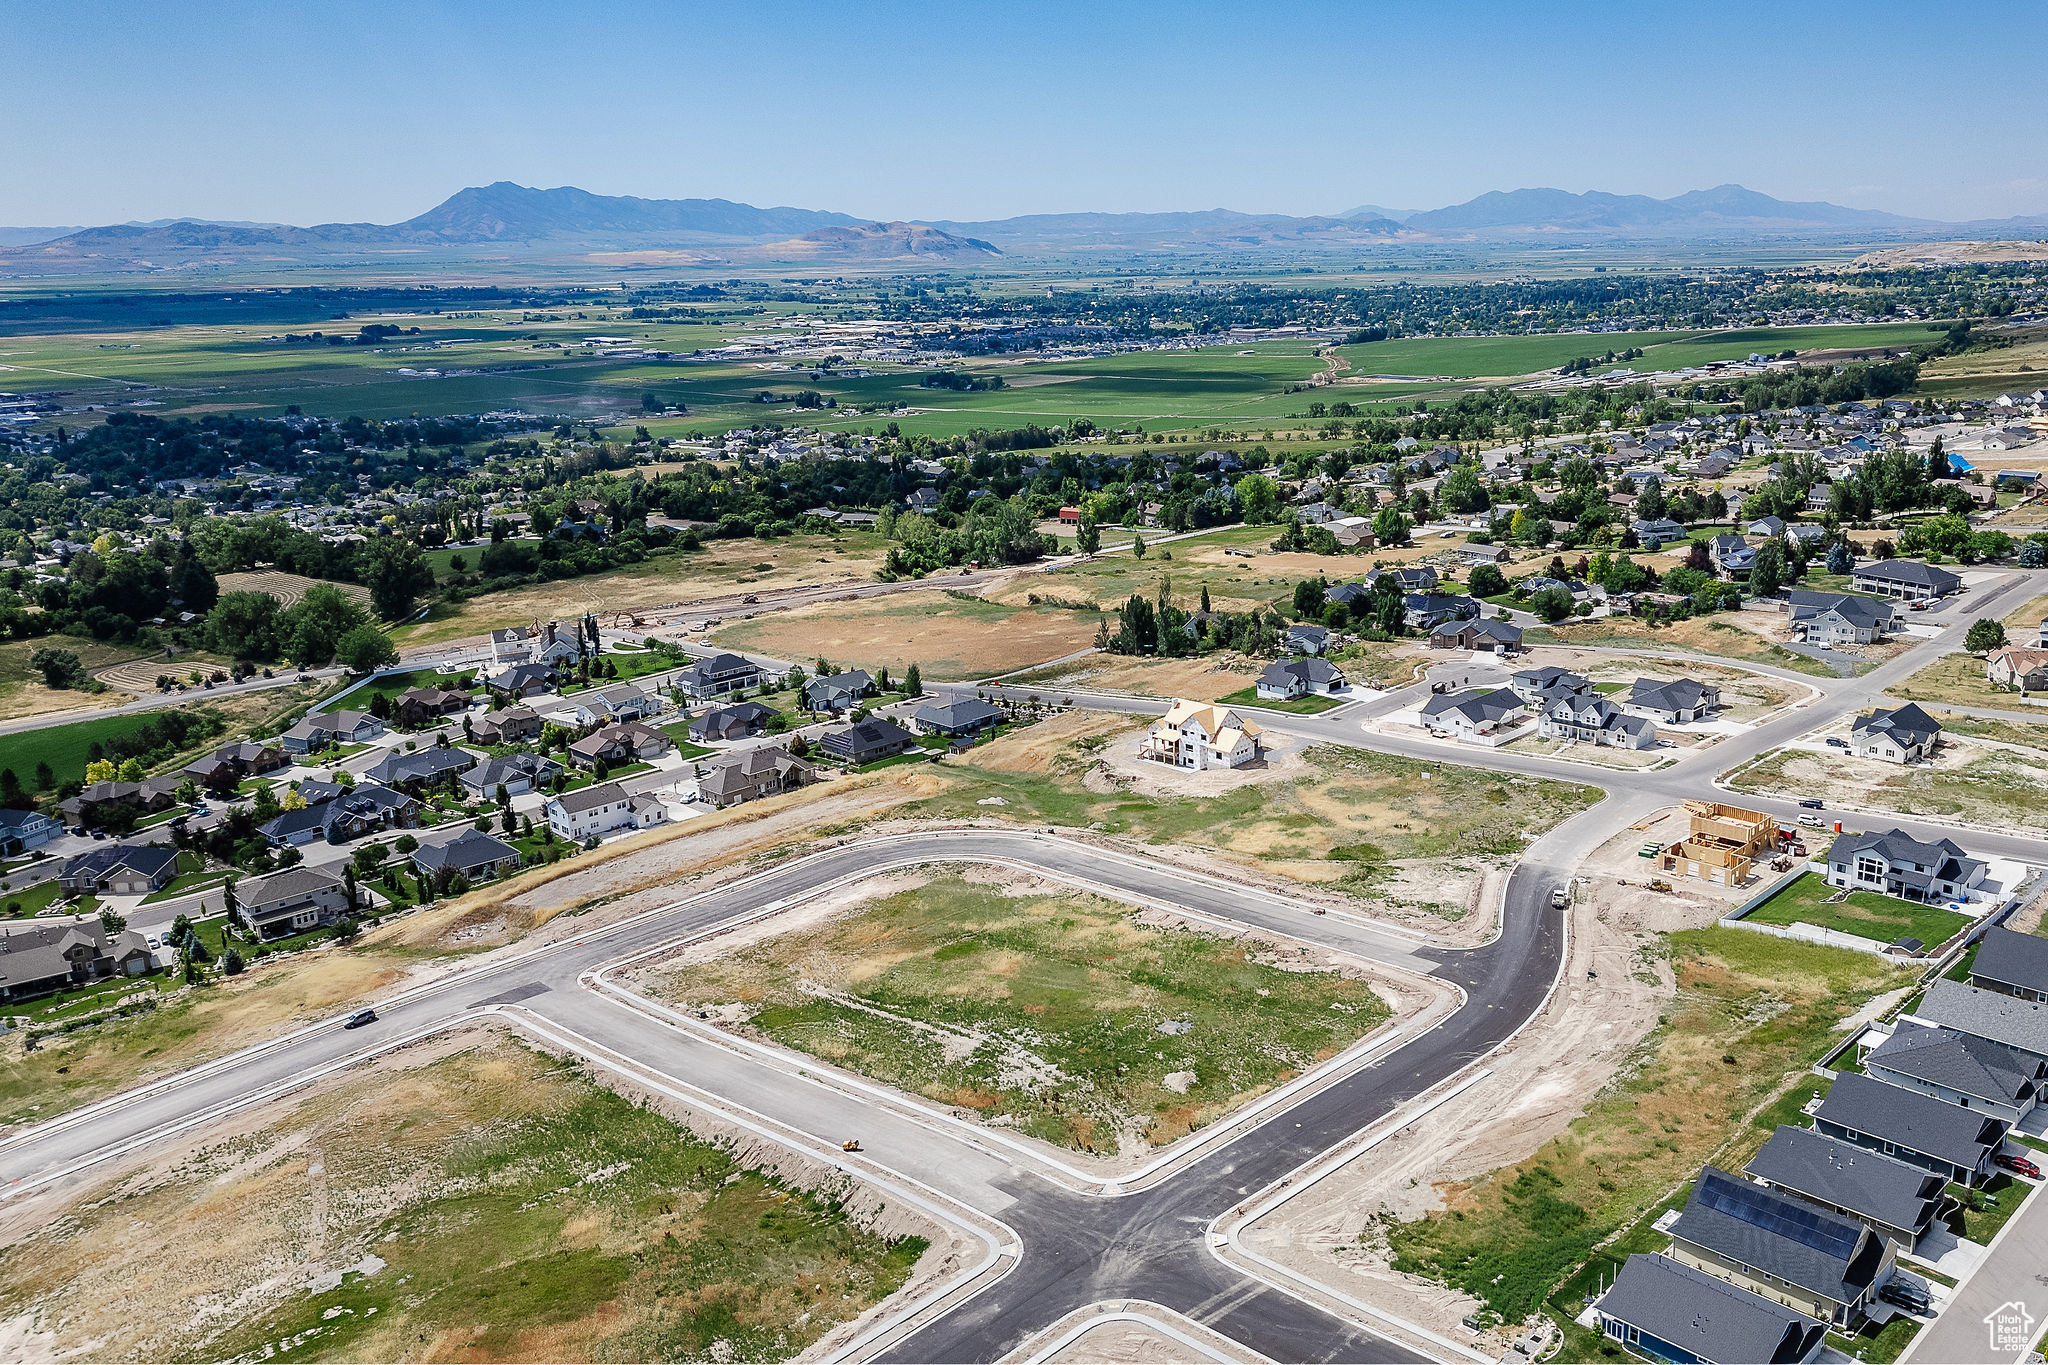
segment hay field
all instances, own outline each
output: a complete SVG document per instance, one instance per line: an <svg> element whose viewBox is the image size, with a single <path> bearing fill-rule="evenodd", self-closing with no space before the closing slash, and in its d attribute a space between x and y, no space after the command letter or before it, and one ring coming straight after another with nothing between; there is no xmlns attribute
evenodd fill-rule
<svg viewBox="0 0 2048 1365"><path fill-rule="evenodd" d="M711 638L727 647L800 662L822 658L845 667L874 669L885 665L897 677L914 661L926 677L935 680L974 679L1059 658L1091 646L1104 615L1097 612L998 603L942 591L918 591L757 616L716 631Z"/></svg>
<svg viewBox="0 0 2048 1365"><path fill-rule="evenodd" d="M219 575L217 580L221 593L248 591L267 593L277 599L282 607L290 607L302 599L310 588L323 581L281 571L250 571ZM369 591L361 585L335 582L328 583L369 610L371 601Z"/></svg>

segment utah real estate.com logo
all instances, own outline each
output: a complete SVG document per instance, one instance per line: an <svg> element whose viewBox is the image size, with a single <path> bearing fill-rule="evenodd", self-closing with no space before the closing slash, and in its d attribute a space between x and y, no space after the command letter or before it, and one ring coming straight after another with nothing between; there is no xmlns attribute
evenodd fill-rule
<svg viewBox="0 0 2048 1365"><path fill-rule="evenodd" d="M1990 1351L2004 1354L2024 1353L2032 1343L2032 1329L2036 1319L2028 1312L2024 1301L2009 1301L1984 1317L1983 1321L1987 1325Z"/></svg>

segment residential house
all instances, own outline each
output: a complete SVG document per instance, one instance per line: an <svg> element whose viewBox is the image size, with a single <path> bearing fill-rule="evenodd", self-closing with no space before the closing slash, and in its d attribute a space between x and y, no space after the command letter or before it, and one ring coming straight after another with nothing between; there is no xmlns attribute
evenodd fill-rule
<svg viewBox="0 0 2048 1365"><path fill-rule="evenodd" d="M1786 529L1786 522L1774 515L1768 515L1750 522L1744 529L1746 534L1767 537L1781 537Z"/></svg>
<svg viewBox="0 0 2048 1365"><path fill-rule="evenodd" d="M1403 596L1404 619L1408 629L1429 630L1448 620L1474 618L1480 614L1480 604L1471 597L1459 594L1410 593Z"/></svg>
<svg viewBox="0 0 2048 1365"><path fill-rule="evenodd" d="M451 745L430 745L410 752L393 751L368 770L364 776L374 782L398 788L430 786L453 774L460 774L482 761L483 756L473 751Z"/></svg>
<svg viewBox="0 0 2048 1365"><path fill-rule="evenodd" d="M470 827L447 842L422 846L413 853L411 861L421 876L437 884L444 871L449 875L459 874L472 883L485 881L517 870L524 861L519 849L495 837Z"/></svg>
<svg viewBox="0 0 2048 1365"><path fill-rule="evenodd" d="M1527 705L1560 692L1569 696L1593 693L1594 689L1590 680L1569 670L1554 665L1516 672L1510 679L1510 685L1515 694Z"/></svg>
<svg viewBox="0 0 2048 1365"><path fill-rule="evenodd" d="M280 745L249 741L239 741L222 746L213 753L186 765L180 772L202 785L217 791L231 790L248 776L277 770L287 766L290 761Z"/></svg>
<svg viewBox="0 0 2048 1365"><path fill-rule="evenodd" d="M1887 600L1856 594L1830 593L1794 588L1785 594L1788 605L1788 625L1792 639L1830 648L1881 641L1898 628L1898 608Z"/></svg>
<svg viewBox="0 0 2048 1365"><path fill-rule="evenodd" d="M86 784L77 795L59 803L58 810L68 823L96 824L102 820L102 813L113 808L121 808L139 815L164 810L174 803L176 790L183 779L167 776L138 782L104 781Z"/></svg>
<svg viewBox="0 0 2048 1365"><path fill-rule="evenodd" d="M2048 1008L2040 1003L1943 978L1935 980L1905 1022L1940 1026L1999 1044L2023 1056L2048 1062Z"/></svg>
<svg viewBox="0 0 2048 1365"><path fill-rule="evenodd" d="M1691 723L1706 719L1719 708L1719 687L1686 678L1667 681L1637 678L1623 705L1629 710L1667 725Z"/></svg>
<svg viewBox="0 0 2048 1365"><path fill-rule="evenodd" d="M280 738L279 744L288 754L304 754L316 752L335 744L348 745L366 743L385 733L386 727L380 719L366 712L353 710L337 710L309 715L286 731Z"/></svg>
<svg viewBox="0 0 2048 1365"><path fill-rule="evenodd" d="M553 691L556 685L556 670L553 664L535 661L513 664L486 677L485 684L490 693L501 700L500 705L508 705L510 701L530 699Z"/></svg>
<svg viewBox="0 0 2048 1365"><path fill-rule="evenodd" d="M957 738L973 737L1004 722L1008 714L999 706L978 698L962 697L951 701L926 703L915 710L912 720L918 731L925 734L942 734Z"/></svg>
<svg viewBox="0 0 2048 1365"><path fill-rule="evenodd" d="M1916 561L1892 559L1875 561L1856 567L1851 574L1852 586L1859 591L1887 597L1911 600L1934 600L1955 592L1962 583L1960 576L1948 570Z"/></svg>
<svg viewBox="0 0 2048 1365"><path fill-rule="evenodd" d="M902 753L915 745L915 736L895 721L884 717L873 717L842 728L825 732L818 740L818 749L850 766L857 766Z"/></svg>
<svg viewBox="0 0 2048 1365"><path fill-rule="evenodd" d="M1427 564L1375 569L1364 575L1357 585L1369 591L1373 589L1382 577L1391 577L1404 594L1432 592L1439 584L1440 580L1437 569Z"/></svg>
<svg viewBox="0 0 2048 1365"><path fill-rule="evenodd" d="M1657 742L1655 727L1648 718L1624 713L1616 704L1604 697L1592 694L1580 694L1576 696L1561 696L1545 705L1538 714L1537 731L1540 737L1635 750L1653 748Z"/></svg>
<svg viewBox="0 0 2048 1365"><path fill-rule="evenodd" d="M340 923L353 912L345 883L325 871L297 865L270 875L243 880L236 887L240 912L261 940L270 940Z"/></svg>
<svg viewBox="0 0 2048 1365"><path fill-rule="evenodd" d="M1254 722L1225 707L1177 698L1167 713L1154 723L1139 750L1139 756L1178 767L1199 770L1219 767L1236 768L1262 758L1262 729Z"/></svg>
<svg viewBox="0 0 2048 1365"><path fill-rule="evenodd" d="M393 719L403 728L416 728L437 723L446 716L468 710L471 703L471 694L465 687L435 685L411 688L400 695L393 704Z"/></svg>
<svg viewBox="0 0 2048 1365"><path fill-rule="evenodd" d="M1709 541L1708 550L1711 561L1717 570L1729 576L1746 575L1754 566L1757 551L1740 536L1729 534L1718 534Z"/></svg>
<svg viewBox="0 0 2048 1365"><path fill-rule="evenodd" d="M1283 643L1284 650L1293 654L1322 655L1330 644L1330 631L1324 627L1309 623L1296 623L1287 629Z"/></svg>
<svg viewBox="0 0 2048 1365"><path fill-rule="evenodd" d="M748 701L729 706L712 708L690 721L688 732L691 740L700 743L741 739L759 734L777 713L771 708L758 702Z"/></svg>
<svg viewBox="0 0 2048 1365"><path fill-rule="evenodd" d="M1970 983L1979 988L2034 1002L2048 1001L2048 939L2036 934L2015 932L2002 926L1993 926L1985 930L1970 968Z"/></svg>
<svg viewBox="0 0 2048 1365"><path fill-rule="evenodd" d="M1440 649L1460 649L1500 655L1520 653L1522 645L1522 628L1512 623L1494 620L1474 619L1446 622L1436 627L1429 637L1429 647Z"/></svg>
<svg viewBox="0 0 2048 1365"><path fill-rule="evenodd" d="M545 807L547 823L555 836L573 843L582 843L615 830L636 827L633 799L618 782L606 782L549 797Z"/></svg>
<svg viewBox="0 0 2048 1365"><path fill-rule="evenodd" d="M1983 898L1994 890L1985 886L1988 864L1970 857L1954 842L1945 838L1929 844L1896 829L1838 835L1828 852L1827 884L1843 890L1864 890L1916 902L1971 901Z"/></svg>
<svg viewBox="0 0 2048 1365"><path fill-rule="evenodd" d="M673 741L663 732L636 721L605 726L574 742L567 748L571 763L584 767L594 767L600 760L609 765L619 765L658 758L673 748Z"/></svg>
<svg viewBox="0 0 2048 1365"><path fill-rule="evenodd" d="M875 691L874 679L866 671L854 670L836 674L815 676L806 682L803 689L804 705L809 711L837 715L857 708L863 700Z"/></svg>
<svg viewBox="0 0 2048 1365"><path fill-rule="evenodd" d="M492 663L501 667L508 665L528 662L532 659L533 643L524 628L513 627L490 631L490 646Z"/></svg>
<svg viewBox="0 0 2048 1365"><path fill-rule="evenodd" d="M1752 1178L1858 1221L1910 1251L1932 1227L1946 1202L1946 1178L1922 1166L1901 1161L1810 1129L1780 1125L1744 1169Z"/></svg>
<svg viewBox="0 0 2048 1365"><path fill-rule="evenodd" d="M1892 709L1878 709L1853 721L1848 747L1854 756L1902 765L1926 760L1932 755L1941 732L1941 725L1914 702Z"/></svg>
<svg viewBox="0 0 2048 1365"><path fill-rule="evenodd" d="M1994 650L1986 661L1986 677L1993 685L2020 691L2023 695L2048 690L2048 649L2009 647Z"/></svg>
<svg viewBox="0 0 2048 1365"><path fill-rule="evenodd" d="M586 726L610 722L639 721L661 713L665 704L659 694L629 683L620 683L601 689L585 692L577 696L574 711L577 724Z"/></svg>
<svg viewBox="0 0 2048 1365"><path fill-rule="evenodd" d="M1844 1329L1856 1326L1893 1268L1898 1250L1895 1245L1860 1222L1708 1166L1701 1171L1681 1215L1671 1227L1670 1258L1815 1319Z"/></svg>
<svg viewBox="0 0 2048 1365"><path fill-rule="evenodd" d="M47 843L62 833L63 827L58 821L46 814L32 810L0 809L0 856L12 857Z"/></svg>
<svg viewBox="0 0 2048 1365"><path fill-rule="evenodd" d="M67 895L139 895L160 890L175 878L179 851L167 844L129 845L116 843L92 848L65 861L58 874L59 885Z"/></svg>
<svg viewBox="0 0 2048 1365"><path fill-rule="evenodd" d="M417 825L422 804L408 795L369 781L350 789L301 782L299 791L309 801L305 809L286 811L258 828L265 838L278 847L304 845L321 839L337 845L389 828L408 828Z"/></svg>
<svg viewBox="0 0 2048 1365"><path fill-rule="evenodd" d="M1821 1133L1917 1165L1964 1185L1974 1185L1991 1173L1991 1156L2001 1148L2008 1125L1993 1115L1967 1109L1860 1074L1840 1074L1814 1114L1815 1126Z"/></svg>
<svg viewBox="0 0 2048 1365"><path fill-rule="evenodd" d="M1668 518L1636 519L1631 525L1641 545L1647 548L1663 545L1686 538L1689 530L1685 525Z"/></svg>
<svg viewBox="0 0 2048 1365"><path fill-rule="evenodd" d="M1863 1071L1869 1077L1974 1111L1990 1114L2017 1126L2038 1104L2043 1083L2048 1080L2048 1062L2019 1055L2003 1045L1939 1026L1900 1025L1883 1042L1863 1054Z"/></svg>
<svg viewBox="0 0 2048 1365"><path fill-rule="evenodd" d="M562 765L544 755L521 752L486 759L463 773L461 780L472 796L479 799L494 799L497 790L501 785L509 796L517 796L545 788L564 772Z"/></svg>
<svg viewBox="0 0 2048 1365"><path fill-rule="evenodd" d="M1632 1353L1653 1361L1731 1365L1798 1365L1818 1359L1825 1343L1826 1324L1671 1257L1639 1253L1630 1255L1612 1284L1593 1305L1603 1334Z"/></svg>
<svg viewBox="0 0 2048 1365"><path fill-rule="evenodd" d="M771 745L740 750L708 761L698 783L699 799L720 809L749 800L766 797L797 789L815 780L814 767L781 747Z"/></svg>
<svg viewBox="0 0 2048 1365"><path fill-rule="evenodd" d="M1661 871L1694 877L1715 884L1737 886L1746 881L1757 859L1769 856L1776 848L1778 823L1771 815L1713 802L1686 800L1683 804L1691 820L1687 837L1663 849L1658 857Z"/></svg>
<svg viewBox="0 0 2048 1365"><path fill-rule="evenodd" d="M111 936L96 915L44 917L24 921L0 923L0 1002L11 1003L86 984L115 975L142 976L154 968L153 956L142 933L130 930Z"/></svg>
<svg viewBox="0 0 2048 1365"><path fill-rule="evenodd" d="M546 724L537 712L523 705L513 705L488 712L474 723L471 730L471 739L478 744L501 745L531 742L540 739Z"/></svg>
<svg viewBox="0 0 2048 1365"><path fill-rule="evenodd" d="M1433 695L1418 712L1418 722L1436 737L1472 741L1496 734L1504 723L1523 719L1523 701L1514 690L1505 688L1489 691L1477 689L1460 694Z"/></svg>
<svg viewBox="0 0 2048 1365"><path fill-rule="evenodd" d="M1327 661L1319 658L1278 660L1266 667L1256 682L1256 696L1263 700L1291 700L1305 696L1334 694L1345 687L1345 678L1341 671Z"/></svg>
<svg viewBox="0 0 2048 1365"><path fill-rule="evenodd" d="M741 656L730 653L719 653L690 665L676 675L676 684L686 696L696 700L713 700L760 686L766 676L760 666Z"/></svg>

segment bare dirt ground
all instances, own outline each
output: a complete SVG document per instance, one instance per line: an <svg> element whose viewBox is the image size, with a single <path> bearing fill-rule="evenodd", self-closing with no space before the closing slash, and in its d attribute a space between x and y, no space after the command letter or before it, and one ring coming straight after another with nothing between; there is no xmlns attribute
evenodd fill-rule
<svg viewBox="0 0 2048 1365"><path fill-rule="evenodd" d="M1656 934L1713 923L1742 894L1684 878L1673 895L1646 890L1647 862L1634 855L1643 842L1675 839L1687 827L1683 813L1666 811L1605 844L1580 870L1587 881L1572 914L1570 957L1551 1003L1505 1051L1486 1062L1492 1074L1245 1230L1244 1241L1258 1252L1389 1312L1481 1350L1505 1354L1509 1337L1477 1339L1460 1322L1478 1303L1447 1286L1392 1271L1385 1247L1360 1240L1384 1211L1406 1220L1442 1207L1445 1188L1524 1159L1560 1132L1625 1067L1637 1045L1654 1030L1676 984L1656 948Z"/></svg>
<svg viewBox="0 0 2048 1365"><path fill-rule="evenodd" d="M1823 747L1827 738L1846 738L1852 722L1845 720L1770 754L1731 777L1727 784L1735 791L1822 798L1833 805L1917 815L1940 816L1995 828L2048 828L2048 774L2039 749L1956 734L1944 735L1929 760L1911 765L1896 765L1850 755L1846 750Z"/></svg>
<svg viewBox="0 0 2048 1365"><path fill-rule="evenodd" d="M1266 661L1230 652L1195 658L1157 659L1102 653L1063 665L1040 669L1010 681L1016 687L1040 687L1052 696L1061 688L1134 693L1141 695L1211 701L1253 684Z"/></svg>

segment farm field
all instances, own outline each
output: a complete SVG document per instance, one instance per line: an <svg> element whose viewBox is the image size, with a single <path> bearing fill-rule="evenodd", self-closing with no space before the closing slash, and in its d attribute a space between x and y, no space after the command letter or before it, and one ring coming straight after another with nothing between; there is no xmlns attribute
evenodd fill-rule
<svg viewBox="0 0 2048 1365"><path fill-rule="evenodd" d="M1825 903L1836 892L1819 874L1809 873L1789 884L1743 918L1748 921L1782 927L1802 923L1888 944L1904 937L1915 937L1930 949L1946 941L1971 923L1970 917L1935 906L1921 905L1868 892L1852 891L1843 902Z"/></svg>
<svg viewBox="0 0 2048 1365"><path fill-rule="evenodd" d="M926 1246L922 1238L865 1231L829 1192L809 1192L742 1164L729 1150L584 1079L576 1069L505 1039L471 1034L271 1105L144 1179L111 1175L79 1190L59 1242L24 1238L0 1250L0 1311L100 1353L135 1359L779 1359L791 1356L903 1285ZM234 1314L205 1311L232 1298Z"/></svg>
<svg viewBox="0 0 2048 1365"><path fill-rule="evenodd" d="M1608 1283L1629 1252L1659 1249L1666 1239L1648 1226L1656 1211L1684 1197L1684 1183L1707 1161L1737 1171L1780 1122L1793 1122L1810 1089L1808 1067L1839 1039L1838 1023L1874 997L1909 983L1912 973L1873 955L1788 941L1735 929L1714 927L1671 933L1666 941L1677 990L1660 1027L1642 1047L1639 1062L1556 1137L1526 1160L1446 1190L1448 1207L1412 1222L1382 1221L1366 1234L1390 1242L1396 1268L1446 1282L1480 1299L1511 1322L1543 1306L1552 1285L1611 1234L1626 1229L1548 1302L1565 1319L1578 1312L1600 1276Z"/></svg>
<svg viewBox="0 0 2048 1365"><path fill-rule="evenodd" d="M915 661L924 676L934 680L966 680L1061 657L1089 647L1104 616L1099 612L1014 605L938 591L919 591L758 616L714 631L712 638L725 647L798 662L822 658L843 667L873 670L885 666L898 678Z"/></svg>
<svg viewBox="0 0 2048 1365"><path fill-rule="evenodd" d="M282 607L289 607L302 600L309 589L323 581L300 575L277 571L247 571L219 575L217 580L221 594L244 591L261 592L276 598ZM368 609L371 603L370 593L359 584L334 582L328 584Z"/></svg>
<svg viewBox="0 0 2048 1365"><path fill-rule="evenodd" d="M119 705L131 698L118 691L94 692L78 688L53 689L44 684L41 674L29 668L29 659L41 648L68 650L77 655L88 673L96 673L137 659L141 652L137 648L66 636L54 636L31 640L11 641L0 645L0 720Z"/></svg>
<svg viewBox="0 0 2048 1365"><path fill-rule="evenodd" d="M1256 943L1146 923L1131 907L1020 874L978 869L917 877L847 913L643 977L661 996L709 1011L743 1030L1060 1145L1106 1155L1164 1144L1213 1121L1371 1032L1390 1012L1368 984L1330 970L1286 970L1262 962Z"/></svg>
<svg viewBox="0 0 2048 1365"><path fill-rule="evenodd" d="M1785 349L1812 350L1915 344L1934 339L1924 323L1753 329L1719 331L1545 334L1525 336L1406 338L1344 346L1339 351L1351 361L1350 374L1510 378L1554 368L1575 359L1642 347L1646 355L1625 364L1639 373L1695 365L1711 360L1743 359L1753 352L1775 354Z"/></svg>
<svg viewBox="0 0 2048 1365"><path fill-rule="evenodd" d="M92 744L132 734L161 715L161 711L145 711L50 726L8 735L0 746L0 767L13 768L26 787L31 785L38 763L49 763L56 783L82 779ZM219 714L228 721L230 735L238 733L237 727L258 726L307 703L319 690L311 684L266 690L217 701L194 704L184 709L202 709ZM102 694L101 701L110 704L124 700L118 695ZM223 741L208 741L208 748Z"/></svg>
<svg viewBox="0 0 2048 1365"><path fill-rule="evenodd" d="M437 604L425 619L393 630L393 639L404 648L431 645L486 634L490 629L569 620L590 610L605 613L668 606L748 592L763 592L842 581L870 582L884 560L887 542L871 531L845 531L835 534L805 533L772 541L736 539L708 541L701 551L668 554L610 571L483 594L454 604Z"/></svg>

